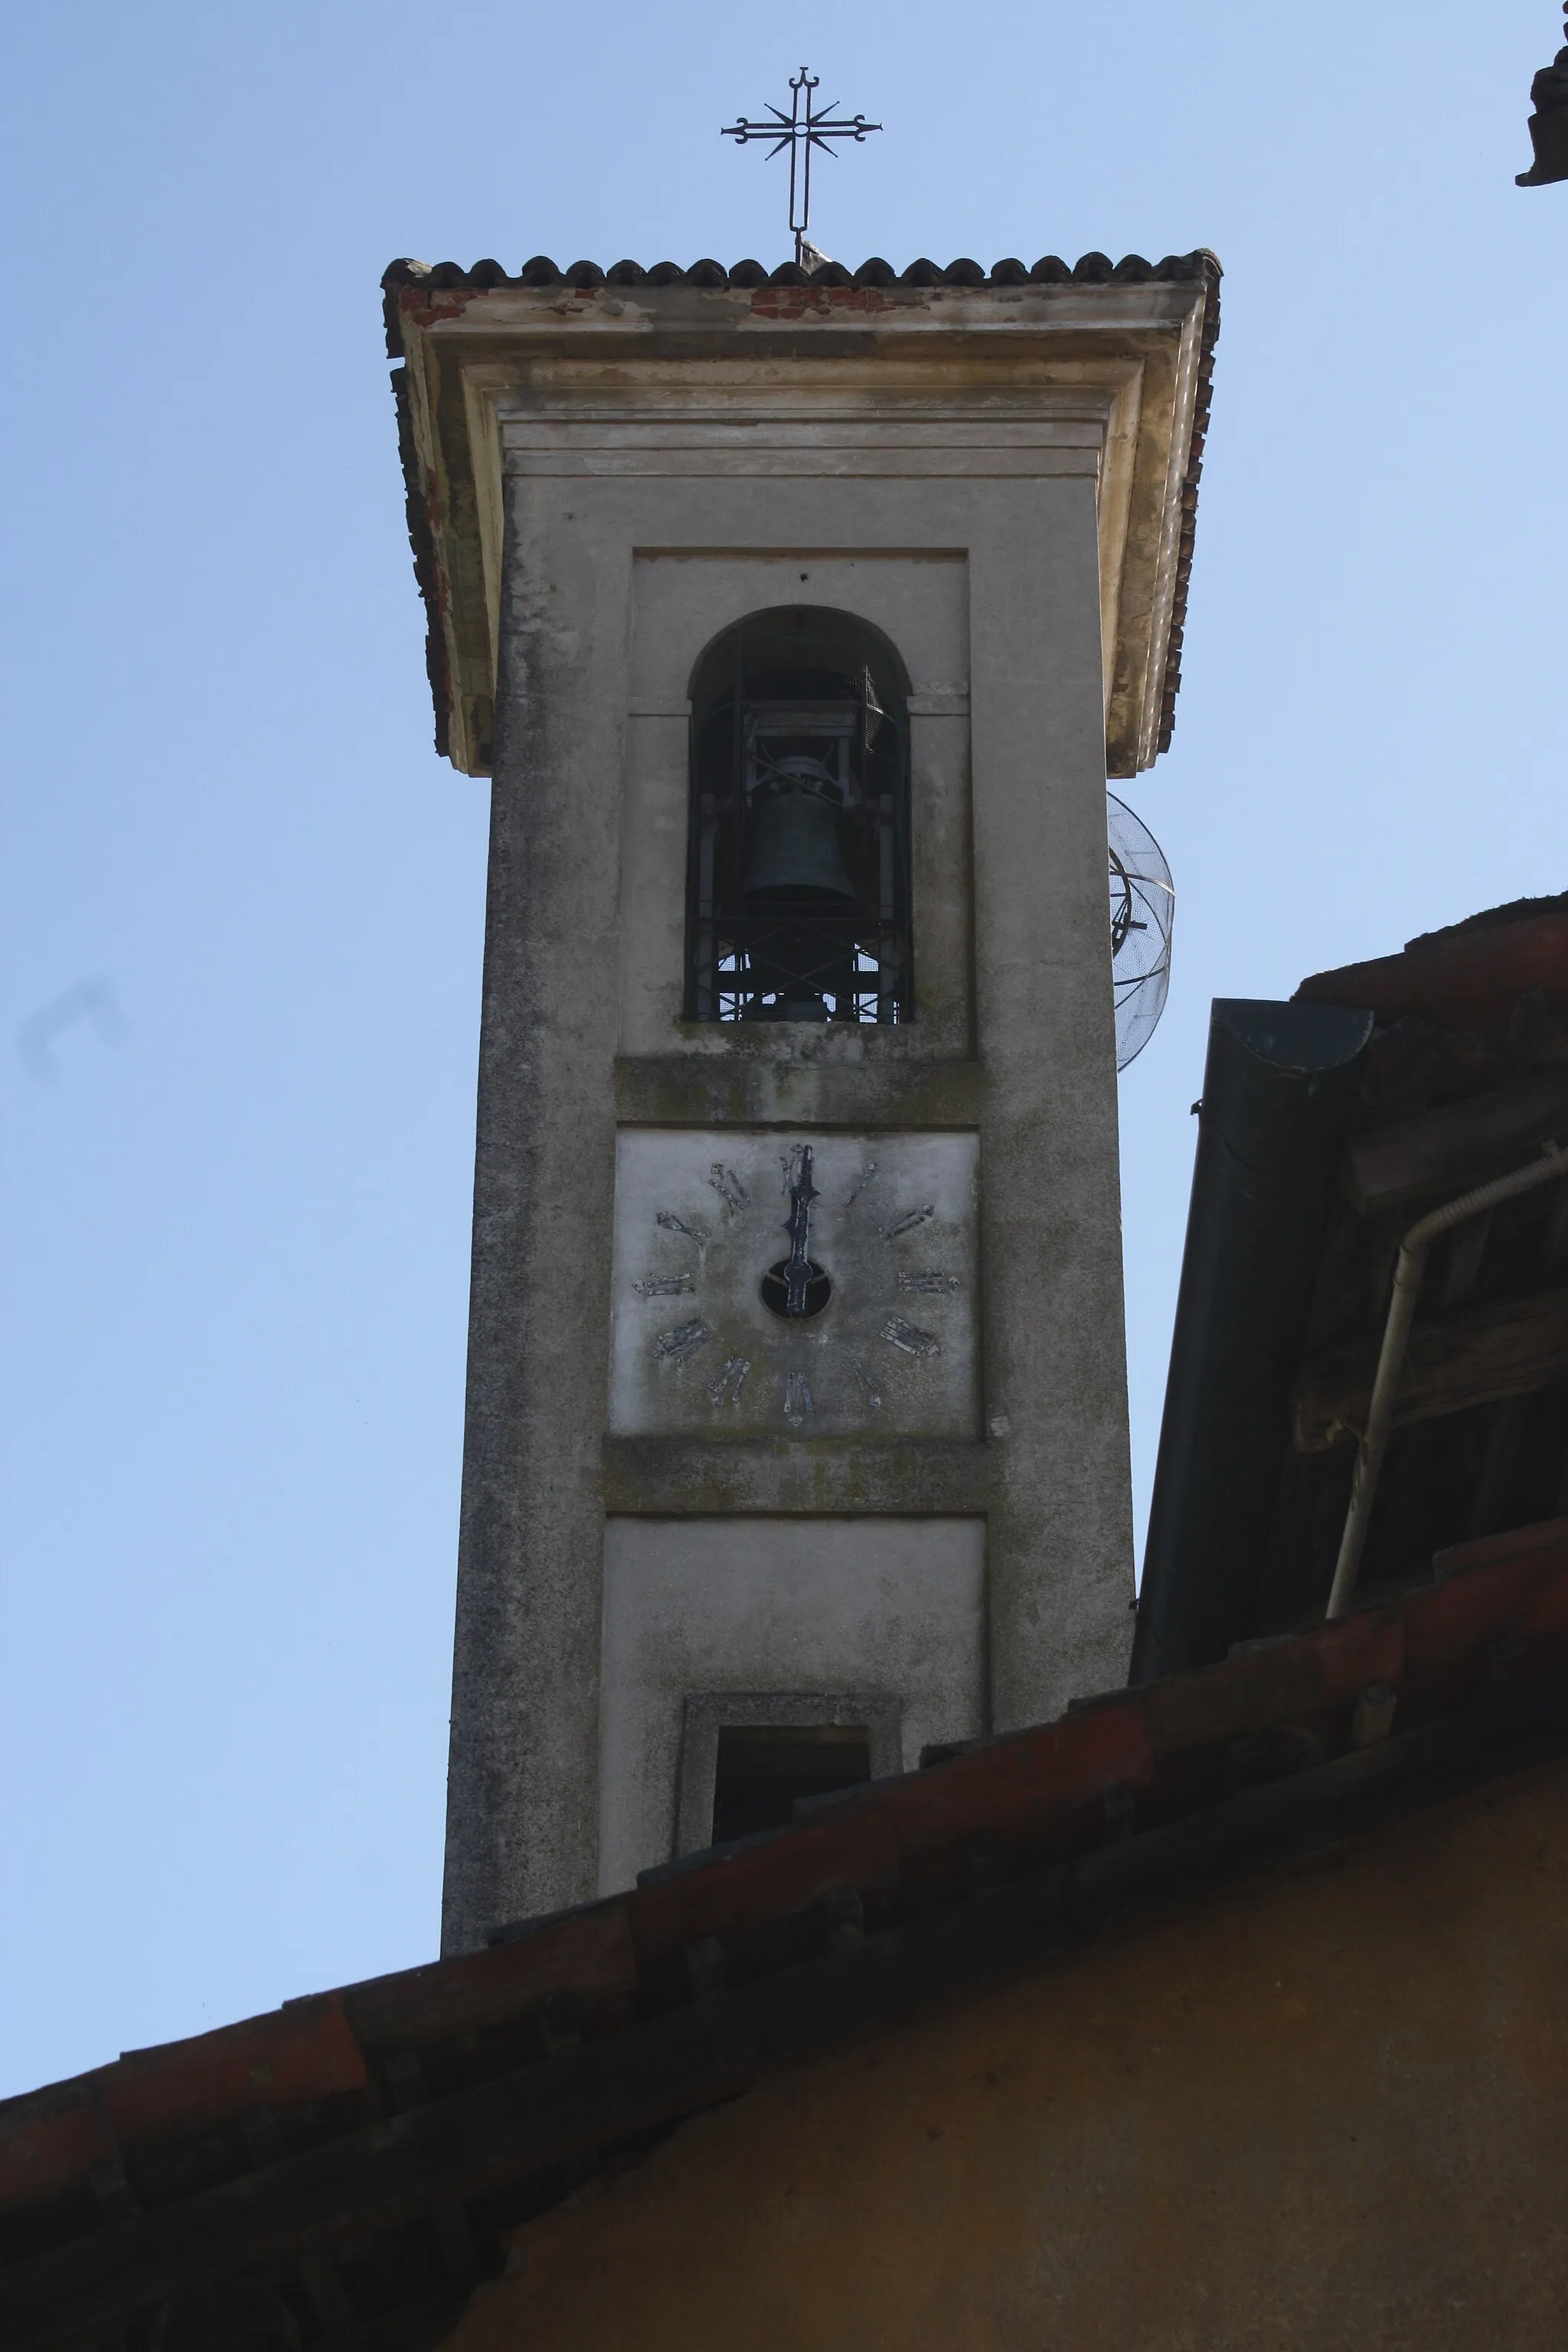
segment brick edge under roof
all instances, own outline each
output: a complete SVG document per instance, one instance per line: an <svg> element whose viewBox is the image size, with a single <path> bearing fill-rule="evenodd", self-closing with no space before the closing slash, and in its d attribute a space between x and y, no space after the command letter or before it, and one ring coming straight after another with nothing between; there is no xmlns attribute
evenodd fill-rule
<svg viewBox="0 0 1568 2352"><path fill-rule="evenodd" d="M1221 265L1214 252L1202 248L1152 263L1136 253L1117 261L1095 250L1072 264L1049 255L1028 266L1013 257L995 262L988 271L972 258L959 257L944 268L922 257L900 272L876 256L853 269L829 260L812 269L786 262L771 270L749 258L730 267L704 258L687 268L666 260L647 268L627 259L607 268L583 259L562 268L547 257L534 257L513 275L490 257L466 268L450 260L429 266L406 257L393 261L381 278L388 355L403 360L402 307L405 294L567 287L588 293L603 287L665 287L683 284L713 290L810 286L827 289L1130 285L1153 282L1203 284L1205 297L1193 430L1183 483L1175 587L1163 678L1156 757L1169 749L1173 738L1194 549L1198 488L1211 407L1214 353L1219 334ZM437 749L445 757L449 750L450 686L437 586L438 565L407 414L401 368L394 377L413 566L426 615L426 662L435 708Z"/></svg>

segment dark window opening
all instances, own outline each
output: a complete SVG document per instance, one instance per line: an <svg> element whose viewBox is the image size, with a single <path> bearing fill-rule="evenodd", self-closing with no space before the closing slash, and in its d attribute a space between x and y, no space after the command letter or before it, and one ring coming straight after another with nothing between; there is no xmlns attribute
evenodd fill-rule
<svg viewBox="0 0 1568 2352"><path fill-rule="evenodd" d="M757 614L727 632L705 654L693 680L686 1015L689 1019L906 1022L912 1016L909 864L907 684L896 656L879 635L847 614L802 606Z"/></svg>
<svg viewBox="0 0 1568 2352"><path fill-rule="evenodd" d="M864 1783L871 1778L869 1736L868 1727L812 1725L789 1727L734 1727L721 1728L718 1737L712 1837L715 1843L789 1825L795 1801Z"/></svg>

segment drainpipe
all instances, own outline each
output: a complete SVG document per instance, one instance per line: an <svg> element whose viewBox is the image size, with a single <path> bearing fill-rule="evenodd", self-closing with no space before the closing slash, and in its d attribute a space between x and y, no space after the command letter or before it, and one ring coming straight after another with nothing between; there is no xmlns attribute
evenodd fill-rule
<svg viewBox="0 0 1568 2352"><path fill-rule="evenodd" d="M1514 1171L1459 1195L1417 1222L1405 1234L1396 1262L1393 1291L1364 1431L1358 1449L1351 1496L1326 1613L1330 1621L1345 1614L1352 1603L1394 1417L1396 1390L1405 1367L1413 1319L1432 1243L1458 1224L1568 1171L1568 1160L1554 1143L1547 1142L1540 1158Z"/></svg>

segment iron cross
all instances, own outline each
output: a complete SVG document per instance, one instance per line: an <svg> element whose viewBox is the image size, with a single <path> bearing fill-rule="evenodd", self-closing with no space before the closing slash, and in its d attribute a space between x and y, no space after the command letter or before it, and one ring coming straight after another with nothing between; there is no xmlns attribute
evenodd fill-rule
<svg viewBox="0 0 1568 2352"><path fill-rule="evenodd" d="M860 113L846 120L837 114L837 100L818 110L812 97L820 81L804 67L791 80L792 108L788 116L770 103L768 110L774 121L766 123L742 118L720 132L743 145L753 139L772 140L770 156L787 147L790 154L790 226L795 237L795 260L800 263L809 225L811 187L811 156L814 146L832 155L834 140L852 139L858 142L883 126L868 122Z"/></svg>

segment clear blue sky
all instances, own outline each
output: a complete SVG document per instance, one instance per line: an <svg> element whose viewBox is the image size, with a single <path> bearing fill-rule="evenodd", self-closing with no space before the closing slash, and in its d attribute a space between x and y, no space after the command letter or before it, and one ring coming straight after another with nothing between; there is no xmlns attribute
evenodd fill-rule
<svg viewBox="0 0 1568 2352"><path fill-rule="evenodd" d="M10 16L6 51L5 835L0 965L5 1492L2 2091L431 1954L436 1943L461 1406L486 792L434 759L376 289L390 257L784 258L782 167L720 142L718 124L777 96L803 57L885 134L820 173L817 235L842 259L1217 249L1228 272L1175 748L1126 793L1165 845L1179 887L1174 984L1163 1028L1123 1083L1129 1318L1140 1494L1152 1471L1210 997L1288 992L1300 976L1502 899L1568 885L1563 797L1568 188L1521 193L1529 80L1557 42L1556 0L1330 0L1312 9L1218 0L977 0L775 9L580 0L578 6L59 0Z"/></svg>

